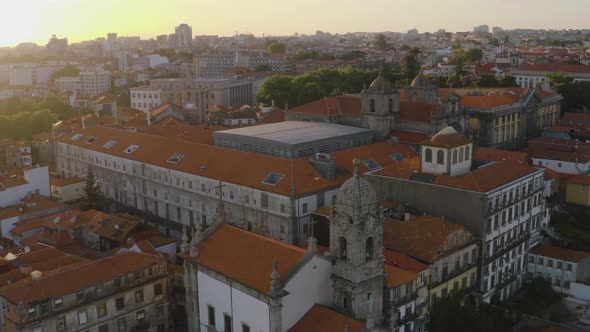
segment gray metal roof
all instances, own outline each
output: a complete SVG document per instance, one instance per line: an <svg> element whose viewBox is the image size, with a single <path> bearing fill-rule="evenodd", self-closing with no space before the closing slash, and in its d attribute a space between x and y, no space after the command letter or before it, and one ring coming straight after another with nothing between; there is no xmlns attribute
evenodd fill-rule
<svg viewBox="0 0 590 332"><path fill-rule="evenodd" d="M362 133L370 133L371 131L367 129L342 125L330 123L326 123L299 121L285 121L285 122L232 129L215 132L214 135L233 135L258 138L292 145L297 144L350 135Z"/></svg>

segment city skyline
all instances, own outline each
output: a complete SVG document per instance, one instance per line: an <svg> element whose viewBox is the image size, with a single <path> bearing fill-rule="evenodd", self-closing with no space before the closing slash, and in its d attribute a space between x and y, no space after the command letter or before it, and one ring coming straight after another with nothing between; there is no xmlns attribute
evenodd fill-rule
<svg viewBox="0 0 590 332"><path fill-rule="evenodd" d="M590 3L579 0L570 0L568 6L555 7L555 2L526 0L516 2L504 0L483 1L473 0L467 4L460 0L451 0L443 3L432 0L424 0L419 3L404 0L393 3L383 0L374 1L368 6L362 3L347 1L325 1L318 3L308 0L279 4L265 0L256 0L246 3L237 3L227 0L206 0L198 3L188 0L170 0L162 11L162 2L130 0L123 3L112 0L105 0L98 3L90 0L26 0L10 4L12 14L9 18L0 22L0 27L4 33L0 38L0 47L14 46L22 42L33 42L43 46L54 33L59 37L67 37L70 42L78 42L106 36L108 32L116 32L123 36L139 36L143 38L153 38L158 35L174 33L174 26L184 23L192 26L194 35L210 34L227 36L248 31L258 36L267 35L290 35L294 33L309 34L319 30L333 33L390 31L403 32L415 28L422 32L444 29L448 31L469 31L479 25L499 26L506 29L526 28L535 29L588 29L583 13L590 11ZM498 8L495 12L484 8ZM523 12L529 13L523 18Z"/></svg>

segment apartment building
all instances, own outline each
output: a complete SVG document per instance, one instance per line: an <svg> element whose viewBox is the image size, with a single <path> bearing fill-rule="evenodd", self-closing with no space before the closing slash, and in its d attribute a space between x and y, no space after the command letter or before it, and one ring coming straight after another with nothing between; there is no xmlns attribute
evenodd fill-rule
<svg viewBox="0 0 590 332"><path fill-rule="evenodd" d="M552 63L554 64L543 64L527 65L511 70L511 75L516 77L516 81L519 86L525 88L530 87L534 87L538 84L544 83L547 79L547 75L554 74L564 74L572 77L574 81L590 81L590 66L579 64Z"/></svg>
<svg viewBox="0 0 590 332"><path fill-rule="evenodd" d="M550 216L543 193L544 185L544 170L535 168L514 160L505 160L488 163L473 169L473 147L471 142L449 128L442 131L421 147L421 156L410 160L404 160L398 163L370 173L368 177L384 199L407 203L418 214L441 216L463 226L479 240L480 253L478 261L478 273L476 277L476 293L481 300L488 302L495 293L502 299L507 298L522 286L526 270L525 259L527 252L540 241L540 229L548 223Z"/></svg>
<svg viewBox="0 0 590 332"><path fill-rule="evenodd" d="M31 148L30 144L26 144L25 142L8 139L2 139L0 142L0 175L11 169L20 169L32 166L32 161Z"/></svg>
<svg viewBox="0 0 590 332"><path fill-rule="evenodd" d="M50 196L49 172L47 166L24 169L22 174L13 174L4 176L0 176L0 203L0 208L17 204L25 197L35 194L39 194L46 197Z"/></svg>
<svg viewBox="0 0 590 332"><path fill-rule="evenodd" d="M45 275L37 270L30 272L30 278L23 279L0 290L0 300L2 304L2 331L40 332L49 331L153 331L163 332L168 330L168 275L165 261L162 257L132 252L127 252L95 261L85 262L69 265L62 270Z"/></svg>
<svg viewBox="0 0 590 332"><path fill-rule="evenodd" d="M81 70L78 77L60 77L55 80L55 89L59 92L69 91L77 94L77 98L97 98L110 91L111 83L111 76L110 72L101 68L88 68Z"/></svg>
<svg viewBox="0 0 590 332"><path fill-rule="evenodd" d="M152 109L162 104L162 91L158 88L146 86L136 87L130 89L131 101L131 107L142 111L148 113Z"/></svg>
<svg viewBox="0 0 590 332"><path fill-rule="evenodd" d="M231 53L223 53L221 54L202 54L196 55L194 59L195 73L195 77L200 78L221 78L227 76L226 71L234 66L234 55Z"/></svg>

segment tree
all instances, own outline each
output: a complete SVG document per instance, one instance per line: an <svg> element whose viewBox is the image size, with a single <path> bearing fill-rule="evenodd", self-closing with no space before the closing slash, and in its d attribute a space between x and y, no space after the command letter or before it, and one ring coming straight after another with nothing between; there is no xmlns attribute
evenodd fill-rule
<svg viewBox="0 0 590 332"><path fill-rule="evenodd" d="M590 110L590 82L582 81L574 82L572 77L564 74L551 74L547 76L547 80L553 89L555 90L564 97L562 105L562 112L576 112Z"/></svg>
<svg viewBox="0 0 590 332"><path fill-rule="evenodd" d="M56 117L49 109L40 110L35 112L31 114L31 130L33 134L42 133L40 132L50 131L52 128L52 124L56 121Z"/></svg>
<svg viewBox="0 0 590 332"><path fill-rule="evenodd" d="M258 101L263 103L270 104L274 102L277 106L283 107L286 102L294 106L295 98L291 96L291 91L293 87L292 78L287 76L281 75L274 75L264 81L261 86L257 97Z"/></svg>
<svg viewBox="0 0 590 332"><path fill-rule="evenodd" d="M53 80L54 79L61 77L75 77L79 76L80 70L79 68L71 64L66 64L63 68L55 72L52 76Z"/></svg>
<svg viewBox="0 0 590 332"><path fill-rule="evenodd" d="M466 54L466 58L467 58L469 62L474 62L481 61L483 57L483 53L482 49L478 48L470 48L465 52Z"/></svg>
<svg viewBox="0 0 590 332"><path fill-rule="evenodd" d="M400 63L401 67L401 71L402 77L408 79L408 80L412 79L417 76L420 70L421 66L420 62L418 58L422 53L418 48L413 48L402 58Z"/></svg>
<svg viewBox="0 0 590 332"><path fill-rule="evenodd" d="M286 45L283 43L279 42L275 42L268 45L268 50L270 54L275 55L285 54L286 50Z"/></svg>
<svg viewBox="0 0 590 332"><path fill-rule="evenodd" d="M498 79L498 85L501 87L518 87L518 85L516 81L516 77L512 76L503 76Z"/></svg>
<svg viewBox="0 0 590 332"><path fill-rule="evenodd" d="M320 86L316 83L312 82L308 82L299 88L296 103L297 101L297 105L301 105L320 99L325 96L324 92Z"/></svg>
<svg viewBox="0 0 590 332"><path fill-rule="evenodd" d="M491 75L483 75L477 80L476 85L478 87L498 87L499 83L495 76Z"/></svg>
<svg viewBox="0 0 590 332"><path fill-rule="evenodd" d="M50 92L45 95L42 103L41 104L43 108L49 109L57 115L61 119L67 119L77 114L76 113L71 106L65 103L57 96Z"/></svg>
<svg viewBox="0 0 590 332"><path fill-rule="evenodd" d="M380 50L387 50L391 48L391 46L389 42L389 38L383 34L377 34L374 39L373 44L375 47L376 48Z"/></svg>
<svg viewBox="0 0 590 332"><path fill-rule="evenodd" d="M99 185L95 176L93 168L89 167L86 174L84 178L84 184L85 182L83 193L80 204L80 208L85 211L93 209L100 211L104 210L106 206L106 195L102 191Z"/></svg>

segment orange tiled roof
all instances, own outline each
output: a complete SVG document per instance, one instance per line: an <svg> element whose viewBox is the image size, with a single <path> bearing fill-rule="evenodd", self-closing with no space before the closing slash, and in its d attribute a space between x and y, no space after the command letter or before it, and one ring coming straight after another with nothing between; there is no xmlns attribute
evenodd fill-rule
<svg viewBox="0 0 590 332"><path fill-rule="evenodd" d="M338 114L354 116L360 116L361 110L361 97L355 96L341 95L343 96L332 96L321 99L299 106L287 110L287 112L298 113L321 115L340 115Z"/></svg>
<svg viewBox="0 0 590 332"><path fill-rule="evenodd" d="M14 224L14 228L10 230L10 234L11 233L15 235L20 235L23 233L36 229L42 228L42 225L44 221L44 218L34 218L28 220L20 221Z"/></svg>
<svg viewBox="0 0 590 332"><path fill-rule="evenodd" d="M440 111L440 105L436 104L410 103L404 102L400 102L399 109L399 120L402 121L412 122L429 123L431 120L432 116Z"/></svg>
<svg viewBox="0 0 590 332"><path fill-rule="evenodd" d="M274 123L283 122L285 121L285 116L284 111L280 110L274 110L264 117L264 118L261 122L265 124L270 124Z"/></svg>
<svg viewBox="0 0 590 332"><path fill-rule="evenodd" d="M21 204L5 207L0 209L0 219L4 219L17 216L31 213L35 212L39 212L50 209L61 207L65 207L65 205L59 202L45 197L40 195L33 195L30 199L26 200L24 198L21 202L27 201L30 206L26 204Z"/></svg>
<svg viewBox="0 0 590 332"><path fill-rule="evenodd" d="M472 95L466 95L462 97L461 102L462 105L465 106L477 108L493 108L495 107L511 105L519 102L519 96L508 93L497 94L493 94L480 96Z"/></svg>
<svg viewBox="0 0 590 332"><path fill-rule="evenodd" d="M411 271L415 273L419 273L429 268L429 266L407 255L388 249L384 249L383 252L387 264L409 271Z"/></svg>
<svg viewBox="0 0 590 332"><path fill-rule="evenodd" d="M445 175L432 175L434 179L434 184L461 189L480 192L486 192L527 175L534 173L539 170L523 163L511 160L505 160L486 165L477 169L462 175L453 176ZM405 160L399 163L392 164L379 171L372 173L379 176L398 178L409 180L413 174L419 173L419 165L420 157L416 157L411 160Z"/></svg>
<svg viewBox="0 0 590 332"><path fill-rule="evenodd" d="M62 187L74 184L83 182L83 180L82 179L78 177L62 178L56 175L52 174L50 174L50 185L53 186Z"/></svg>
<svg viewBox="0 0 590 332"><path fill-rule="evenodd" d="M183 256L187 260L199 264L253 289L265 294L269 291L274 258L278 260L278 271L283 278L307 254L304 249L246 231L230 225L224 224L199 246L199 255L195 257Z"/></svg>
<svg viewBox="0 0 590 332"><path fill-rule="evenodd" d="M522 66L517 69L523 71L539 71L551 72L574 73L581 73L590 74L590 66L579 64L564 64L555 63L551 64L538 64Z"/></svg>
<svg viewBox="0 0 590 332"><path fill-rule="evenodd" d="M183 108L175 104L163 104L159 106L158 106L150 111L150 116L154 117L167 110L170 109L175 112L176 112L180 113L184 115Z"/></svg>
<svg viewBox="0 0 590 332"><path fill-rule="evenodd" d="M475 160L492 161L500 161L508 159L519 161L526 163L528 160L528 156L526 152L516 151L510 151L498 149L482 147L478 147L474 158Z"/></svg>
<svg viewBox="0 0 590 332"><path fill-rule="evenodd" d="M540 151L534 150L529 152L531 158L542 159L557 160L562 161L575 162L586 163L590 161L590 153L581 150L573 151L564 151L548 150Z"/></svg>
<svg viewBox="0 0 590 332"><path fill-rule="evenodd" d="M583 122L590 122L590 114L583 113L565 112L562 117L560 121L564 121Z"/></svg>
<svg viewBox="0 0 590 332"><path fill-rule="evenodd" d="M386 263L384 268L387 275L385 282L387 288L394 288L417 279L417 273L402 269Z"/></svg>
<svg viewBox="0 0 590 332"><path fill-rule="evenodd" d="M86 263L75 268L66 270L35 280L30 280L15 287L0 292L0 295L12 303L17 304L22 301L25 304L36 302L55 297L73 293L78 290L87 288L98 283L107 281L136 271L140 271L154 265L163 264L164 260L160 257L138 253L129 252L99 260Z"/></svg>
<svg viewBox="0 0 590 332"><path fill-rule="evenodd" d="M386 138L387 140L395 137L399 138L399 142L405 144L419 144L427 139L427 135L421 132L418 132L406 130L393 130Z"/></svg>
<svg viewBox="0 0 590 332"><path fill-rule="evenodd" d="M210 145L194 143L179 139L131 132L125 130L97 126L80 131L84 136L76 141L71 140L73 134L60 137L58 140L65 143L111 155L198 175L209 178L285 195L291 194L291 169L293 171L296 194L302 194L339 186L352 175L352 160L358 158L364 160L373 159L383 167L394 161L389 156L395 153L399 153L407 157L415 156L415 152L403 144L382 142L352 149L333 152L337 167L348 170L349 175L338 175L332 180L325 180L306 158L293 160L241 151L237 151ZM274 187L260 182L272 171L286 176ZM179 163L168 163L166 160L175 153L184 153L184 158ZM140 147L130 155L124 152L131 144L136 144ZM103 147L109 139L118 142L110 149ZM84 139L88 136L97 137L92 144L86 144ZM360 169L368 171L363 164ZM240 164L234 161L240 159ZM200 166L206 166L203 171Z"/></svg>
<svg viewBox="0 0 590 332"><path fill-rule="evenodd" d="M532 254L553 258L560 259L572 262L578 262L585 258L590 257L590 252L573 250L571 249L552 246L542 246L532 249L531 251Z"/></svg>
<svg viewBox="0 0 590 332"><path fill-rule="evenodd" d="M392 219L386 218L383 223L384 229L384 247L391 250L403 253L421 260L429 262L435 262L442 252L448 250L446 243L450 235L464 229L462 225L455 224L441 219L429 216L418 216L408 221L399 221Z"/></svg>
<svg viewBox="0 0 590 332"><path fill-rule="evenodd" d="M364 329L364 324L361 320L356 320L344 314L319 304L315 304L295 325L288 330L288 332L343 332L348 325L348 332L362 332Z"/></svg>
<svg viewBox="0 0 590 332"><path fill-rule="evenodd" d="M590 175L582 173L574 176L568 177L567 178L567 183L573 184L586 185L590 185Z"/></svg>

